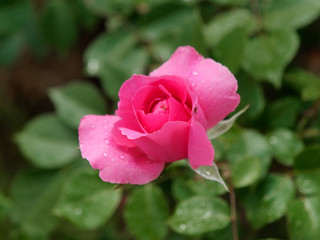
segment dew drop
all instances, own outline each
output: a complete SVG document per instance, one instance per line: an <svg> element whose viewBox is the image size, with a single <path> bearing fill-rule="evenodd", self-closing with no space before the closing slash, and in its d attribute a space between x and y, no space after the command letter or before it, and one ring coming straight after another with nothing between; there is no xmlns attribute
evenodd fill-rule
<svg viewBox="0 0 320 240"><path fill-rule="evenodd" d="M185 224L182 224L179 226L181 230L185 230L187 228Z"/></svg>
<svg viewBox="0 0 320 240"><path fill-rule="evenodd" d="M271 139L269 140L270 144L276 144L278 140L277 137L273 136L269 138Z"/></svg>
<svg viewBox="0 0 320 240"><path fill-rule="evenodd" d="M178 209L176 213L178 215L182 215L183 211L180 209Z"/></svg>
<svg viewBox="0 0 320 240"><path fill-rule="evenodd" d="M205 170L205 174L208 176L211 176L211 172L208 170L206 172Z"/></svg>
<svg viewBox="0 0 320 240"><path fill-rule="evenodd" d="M120 155L120 159L124 160L122 159L126 158L122 155Z"/></svg>
<svg viewBox="0 0 320 240"><path fill-rule="evenodd" d="M190 86L195 87L195 83L194 82L190 84L192 85Z"/></svg>
<svg viewBox="0 0 320 240"><path fill-rule="evenodd" d="M304 180L302 183L302 184L304 188L308 188L310 185L310 181L308 180Z"/></svg>
<svg viewBox="0 0 320 240"><path fill-rule="evenodd" d="M107 144L109 143L109 140L107 140L103 141Z"/></svg>
<svg viewBox="0 0 320 240"><path fill-rule="evenodd" d="M191 73L195 76L198 75L198 72L195 71Z"/></svg>
<svg viewBox="0 0 320 240"><path fill-rule="evenodd" d="M204 215L204 218L209 218L211 215L211 211L206 211Z"/></svg>
<svg viewBox="0 0 320 240"><path fill-rule="evenodd" d="M107 153L102 154L106 157L107 155Z"/></svg>
<svg viewBox="0 0 320 240"><path fill-rule="evenodd" d="M100 63L99 62L97 59L93 58L89 60L87 66L87 72L92 75L96 74L98 72Z"/></svg>
<svg viewBox="0 0 320 240"><path fill-rule="evenodd" d="M94 128L96 127L93 125L91 125L92 130Z"/></svg>
<svg viewBox="0 0 320 240"><path fill-rule="evenodd" d="M81 215L83 212L84 211L80 208L76 208L75 211L76 216L77 215Z"/></svg>
<svg viewBox="0 0 320 240"><path fill-rule="evenodd" d="M265 201L267 201L271 199L273 197L269 194L268 194L264 196L263 199Z"/></svg>

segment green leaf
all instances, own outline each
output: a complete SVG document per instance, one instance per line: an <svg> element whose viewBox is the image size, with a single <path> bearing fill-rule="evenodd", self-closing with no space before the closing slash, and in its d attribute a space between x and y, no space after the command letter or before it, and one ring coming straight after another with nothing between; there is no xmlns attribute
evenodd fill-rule
<svg viewBox="0 0 320 240"><path fill-rule="evenodd" d="M211 20L208 24L204 26L203 31L207 45L213 47L220 43L225 37L232 35L232 32L238 29L248 29L248 31L254 27L253 25L255 22L254 16L251 13L251 12L245 9L235 9L229 11L223 12L218 15Z"/></svg>
<svg viewBox="0 0 320 240"><path fill-rule="evenodd" d="M265 136L254 130L246 130L241 133L240 136L236 137L230 148L227 153L227 159L233 164L245 157L253 157L257 158L261 161L262 165L261 178L266 174L270 164L271 160L271 154L270 150L269 145Z"/></svg>
<svg viewBox="0 0 320 240"><path fill-rule="evenodd" d="M284 97L286 98L281 98L278 100L270 104L266 112L267 116L267 121L268 125L272 128L290 128L295 126L299 115L300 114L301 104L300 100L298 98L290 97Z"/></svg>
<svg viewBox="0 0 320 240"><path fill-rule="evenodd" d="M139 24L139 30L145 40L152 43L151 47L153 51L152 53L155 58L163 57L163 59L167 59L177 47L184 45L190 45L196 48L201 53L205 52L204 38L201 30L202 22L199 11L195 8L187 8L180 5L182 4L164 4L151 10L149 14L142 18Z"/></svg>
<svg viewBox="0 0 320 240"><path fill-rule="evenodd" d="M194 194L200 196L200 195L210 197L214 197L218 195L221 195L227 192L226 188L221 184L215 181L213 181L207 180L202 178L198 180L199 179L193 178L195 179L191 179L185 183L192 191Z"/></svg>
<svg viewBox="0 0 320 240"><path fill-rule="evenodd" d="M60 121L55 115L49 114L39 116L28 122L22 131L16 135L16 140L21 151L35 166L43 168L55 168L64 166L76 159L79 155L77 135L63 124Z"/></svg>
<svg viewBox="0 0 320 240"><path fill-rule="evenodd" d="M84 116L88 114L99 114L101 115L106 113L106 105L104 100L97 89L91 84L83 82L76 82L78 83L73 83L60 87L52 88L49 93L49 95L56 109L58 116L67 124L72 128L77 129L80 123L80 119Z"/></svg>
<svg viewBox="0 0 320 240"><path fill-rule="evenodd" d="M295 69L285 74L284 78L285 82L293 88L300 92L302 100L307 101L311 101L320 98L320 78L312 73L301 69Z"/></svg>
<svg viewBox="0 0 320 240"><path fill-rule="evenodd" d="M85 1L87 8L95 14L100 16L105 17L116 14L122 14L120 13L126 14L130 13L133 9L136 1L134 0L107 0L109 1L101 0L91 0L89 1Z"/></svg>
<svg viewBox="0 0 320 240"><path fill-rule="evenodd" d="M244 194L243 199L243 203L246 209L247 217L254 229L258 229L265 225L274 221L281 218L287 211L287 207L288 203L292 200L295 194L294 186L292 181L289 177L278 175L269 175L255 188Z"/></svg>
<svg viewBox="0 0 320 240"><path fill-rule="evenodd" d="M271 149L273 153L279 162L285 165L290 166L293 164L295 156L300 153L303 149L304 146L302 141L297 137L295 133L287 129L277 129L269 134L269 141Z"/></svg>
<svg viewBox="0 0 320 240"><path fill-rule="evenodd" d="M73 12L77 23L86 30L90 31L94 30L97 25L99 22L99 21L98 17L91 13L88 8L86 4L90 3L88 2L90 1L76 0L75 0L71 6Z"/></svg>
<svg viewBox="0 0 320 240"><path fill-rule="evenodd" d="M136 48L134 47L136 40L133 34L128 32L119 32L111 35L107 34L100 35L86 50L84 60L85 58L87 72L93 76L99 76L101 79L103 87L110 97L117 101L118 98L118 91L122 83L134 74L138 74L143 72L148 56L144 48Z"/></svg>
<svg viewBox="0 0 320 240"><path fill-rule="evenodd" d="M320 168L318 168L308 172L298 173L296 175L296 180L297 186L300 192L306 195L316 195L320 196Z"/></svg>
<svg viewBox="0 0 320 240"><path fill-rule="evenodd" d="M30 239L47 239L45 237L56 227L58 219L52 215L52 209L58 198L62 184L62 175L52 171L34 171L30 172L25 172L17 176L14 180L11 191L12 192L13 206L10 217L15 225L18 225L21 233L30 237Z"/></svg>
<svg viewBox="0 0 320 240"><path fill-rule="evenodd" d="M190 166L191 169L204 178L208 180L215 181L221 184L226 190L227 191L229 191L227 186L224 181L220 175L219 171L215 163L214 161L212 166L201 166L196 169L194 169Z"/></svg>
<svg viewBox="0 0 320 240"><path fill-rule="evenodd" d="M222 200L218 198L210 198L202 196L196 196L179 203L177 207L173 216L172 215L168 221L171 228L177 232L182 234L193 235L201 234L209 231L221 229L225 228L229 224L230 220L230 215L228 205Z"/></svg>
<svg viewBox="0 0 320 240"><path fill-rule="evenodd" d="M100 75L103 87L110 97L118 101L118 92L123 82L128 79L134 74L141 74L144 70L147 60L148 56L144 48L138 48L136 49L132 49L126 53L126 55L118 59L105 59L105 61L101 63L103 68L101 71Z"/></svg>
<svg viewBox="0 0 320 240"><path fill-rule="evenodd" d="M270 32L269 34L265 34L254 37L247 42L244 55L243 66L246 71L256 78L268 81L278 88L281 86L281 82L282 76L284 69L287 65L292 59L298 50L299 42L298 36L295 32L288 30L282 30L280 31Z"/></svg>
<svg viewBox="0 0 320 240"><path fill-rule="evenodd" d="M165 221L168 216L168 205L165 196L160 188L151 184L149 184L136 190L132 193L126 205L124 213L125 220L128 227L130 231L137 239L142 240L147 240L151 239L158 240L165 239L168 230Z"/></svg>
<svg viewBox="0 0 320 240"><path fill-rule="evenodd" d="M298 171L305 171L319 169L320 167L320 147L318 146L313 146L307 148L296 157L294 161L294 169Z"/></svg>
<svg viewBox="0 0 320 240"><path fill-rule="evenodd" d="M59 50L64 51L68 49L73 45L76 40L78 33L77 26L70 7L66 1L60 0L54 0L52 1L48 1L41 19L42 30L45 37L47 41L53 45Z"/></svg>
<svg viewBox="0 0 320 240"><path fill-rule="evenodd" d="M238 76L238 92L241 97L241 102L239 106L239 108L241 108L247 105L250 105L249 109L244 114L244 118L246 117L250 119L253 119L257 117L261 114L265 107L265 100L262 88L259 83L251 79L246 75L242 75Z"/></svg>
<svg viewBox="0 0 320 240"><path fill-rule="evenodd" d="M1 38L0 36L0 66L3 65L12 64L19 56L23 47L24 47L24 39L22 35L17 33L18 34L13 34L7 37Z"/></svg>
<svg viewBox="0 0 320 240"><path fill-rule="evenodd" d="M30 2L26 1L21 1L14 3L12 3L13 1L10 2L13 4L3 4L5 5L0 7L0 35L4 35L8 36L13 34L23 29L26 25L26 24L32 15L32 6Z"/></svg>
<svg viewBox="0 0 320 240"><path fill-rule="evenodd" d="M187 184L186 185L187 179L182 178L178 177L173 180L172 185L171 191L173 196L175 200L180 201L184 200L190 197L194 194Z"/></svg>
<svg viewBox="0 0 320 240"><path fill-rule="evenodd" d="M248 0L211 0L211 2L221 5L233 6L244 5L248 3Z"/></svg>
<svg viewBox="0 0 320 240"><path fill-rule="evenodd" d="M242 109L232 116L231 118L224 120L221 121L212 128L207 131L207 134L210 140L211 140L218 137L228 131L233 125L239 116L241 116L249 107L248 105Z"/></svg>
<svg viewBox="0 0 320 240"><path fill-rule="evenodd" d="M247 32L246 28L237 28L232 31L223 37L219 43L215 46L213 50L213 54L217 60L218 61L229 68L229 69L233 74L237 73L242 63L243 59L245 46L247 38ZM235 39L237 39L237 43L234 42Z"/></svg>
<svg viewBox="0 0 320 240"><path fill-rule="evenodd" d="M83 229L93 229L102 226L108 218L110 218L117 208L121 199L121 190L113 190L114 185L102 182L97 175L96 171L83 169L74 172L69 176L63 187L60 199L55 208L55 213L59 216L64 217L74 224Z"/></svg>
<svg viewBox="0 0 320 240"><path fill-rule="evenodd" d="M149 13L143 16L138 23L139 31L141 31L143 38L149 41L154 41L164 36L168 36L169 34L174 37L180 34L184 30L180 28L188 24L186 23L190 23L190 18L194 17L195 10L180 5L182 4L162 4L157 7L152 9Z"/></svg>
<svg viewBox="0 0 320 240"><path fill-rule="evenodd" d="M232 180L235 187L239 188L248 186L256 182L260 178L262 170L262 165L261 160L255 157L245 157L241 159L232 164Z"/></svg>
<svg viewBox="0 0 320 240"><path fill-rule="evenodd" d="M101 70L104 66L102 64L105 58L110 59L114 58L118 59L125 56L126 52L130 50L134 46L135 42L135 38L131 33L124 31L116 33L111 35L106 33L99 35L90 45L86 50L84 56L87 72L91 75L96 76Z"/></svg>
<svg viewBox="0 0 320 240"><path fill-rule="evenodd" d="M11 202L9 198L8 198L0 192L0 222L7 216L11 207Z"/></svg>
<svg viewBox="0 0 320 240"><path fill-rule="evenodd" d="M289 231L290 239L295 240L306 240L304 239L315 240L320 239L320 197L314 197L308 198L298 199L294 201L289 205L288 212L288 227Z"/></svg>
<svg viewBox="0 0 320 240"><path fill-rule="evenodd" d="M320 14L320 2L317 0L283 0L279 1L269 1L270 3L266 9L262 8L263 21L267 29L278 29L289 28L294 29L303 27L307 25L316 19Z"/></svg>
<svg viewBox="0 0 320 240"><path fill-rule="evenodd" d="M206 237L205 240L217 240L215 239L224 240L229 240L233 239L232 231L232 227L230 223L226 228L209 232L210 233L205 234Z"/></svg>

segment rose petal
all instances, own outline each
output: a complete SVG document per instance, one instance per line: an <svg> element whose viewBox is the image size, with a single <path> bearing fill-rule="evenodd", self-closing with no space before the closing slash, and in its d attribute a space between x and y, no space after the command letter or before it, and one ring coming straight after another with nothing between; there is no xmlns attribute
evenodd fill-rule
<svg viewBox="0 0 320 240"><path fill-rule="evenodd" d="M175 98L171 97L168 100L169 105L170 113L169 121L184 121L188 122L191 116L189 112L188 111L183 103L178 102Z"/></svg>
<svg viewBox="0 0 320 240"><path fill-rule="evenodd" d="M214 150L212 145L207 135L205 130L201 124L197 121L193 119L192 120L189 133L188 154L188 156L190 164L193 169L197 169L200 166L212 166L214 158Z"/></svg>
<svg viewBox="0 0 320 240"><path fill-rule="evenodd" d="M93 168L100 169L100 176L102 180L113 183L122 184L130 183L131 184L145 184L157 178L164 168L164 163L160 162L153 162L143 153L135 148L122 147L116 144L111 135L114 125L119 119L119 117L114 115L113 116L107 115L103 116L91 115L87 115L81 120L79 130L79 140L82 157L87 159Z"/></svg>
<svg viewBox="0 0 320 240"><path fill-rule="evenodd" d="M230 71L224 66L210 59L205 59L193 48L189 46L179 47L167 62L163 64L157 69L150 74L150 76L173 75L178 76L186 80L190 87L197 95L201 106L206 116L208 123L208 128L212 127L227 116L231 112L236 108L240 101L240 96L236 94L237 88L237 81Z"/></svg>
<svg viewBox="0 0 320 240"><path fill-rule="evenodd" d="M190 124L188 122L178 121L172 121L164 124L162 128L158 131L154 132L150 134L144 134L125 128L120 128L120 131L130 139L134 141L146 154L152 158L157 161L164 162L171 162L179 160L187 157L188 153L188 137Z"/></svg>
<svg viewBox="0 0 320 240"><path fill-rule="evenodd" d="M169 116L168 114L158 113L152 113L146 114L142 111L138 111L137 114L138 117L141 124L146 131L151 133L160 129L161 129L162 125L168 121Z"/></svg>
<svg viewBox="0 0 320 240"><path fill-rule="evenodd" d="M118 103L118 109L116 112L117 115L122 118L123 125L130 129L140 132L144 132L144 131L139 123L135 114L132 107L132 100L136 93L141 88L149 86L159 86L161 89L161 85L165 89L174 97L181 100L183 102L187 100L187 96L185 82L184 80L176 76L167 76L153 77L141 75L133 75L130 79L124 82L119 91L119 96L120 100Z"/></svg>

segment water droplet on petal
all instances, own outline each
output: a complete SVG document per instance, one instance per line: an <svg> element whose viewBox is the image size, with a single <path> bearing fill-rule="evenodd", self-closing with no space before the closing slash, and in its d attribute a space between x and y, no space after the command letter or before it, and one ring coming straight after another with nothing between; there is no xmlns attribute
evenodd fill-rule
<svg viewBox="0 0 320 240"><path fill-rule="evenodd" d="M107 155L107 153L102 154L106 157Z"/></svg>
<svg viewBox="0 0 320 240"><path fill-rule="evenodd" d="M107 144L109 143L109 140L107 140L103 141Z"/></svg>
<svg viewBox="0 0 320 240"><path fill-rule="evenodd" d="M120 159L124 160L122 159L126 158L122 155L120 155Z"/></svg>
<svg viewBox="0 0 320 240"><path fill-rule="evenodd" d="M91 125L92 130L94 128L96 127L93 125Z"/></svg>
<svg viewBox="0 0 320 240"><path fill-rule="evenodd" d="M194 82L190 84L192 85L190 86L195 87L196 84Z"/></svg>
<svg viewBox="0 0 320 240"><path fill-rule="evenodd" d="M195 71L191 73L195 76L198 75L198 72Z"/></svg>

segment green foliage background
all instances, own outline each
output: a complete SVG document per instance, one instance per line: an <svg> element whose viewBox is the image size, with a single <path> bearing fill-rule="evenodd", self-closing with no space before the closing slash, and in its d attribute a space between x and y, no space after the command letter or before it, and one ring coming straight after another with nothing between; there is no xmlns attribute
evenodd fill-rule
<svg viewBox="0 0 320 240"><path fill-rule="evenodd" d="M239 237L244 240L263 239L319 240L320 234L320 70L312 72L298 59L306 49L320 49L320 0L78 0L5 0L0 2L0 63L3 69L11 69L26 51L40 61L53 53L62 56L75 50L74 45L88 35L92 36L86 45L83 55L82 80L77 79L50 89L48 95L56 112L46 113L38 109L35 117L26 123L19 109L5 101L5 92L1 89L0 122L8 134L1 138L0 155L0 239L119 239L158 240L211 239L228 240L232 237L229 194L217 183L202 179L181 162L172 165L154 182L144 186L124 186L116 190L114 185L102 182L86 160L82 160L78 149L77 128L82 115L112 113L116 107L118 88L134 73L147 74L169 57L179 45L192 45L205 57L211 57L229 67L239 80L239 92L242 98L239 109L250 103L250 108L230 131L213 141L216 152L216 161L222 175L236 195ZM17 153L7 155L8 147L13 149L17 146L25 160ZM308 31L314 24L318 31Z"/></svg>

